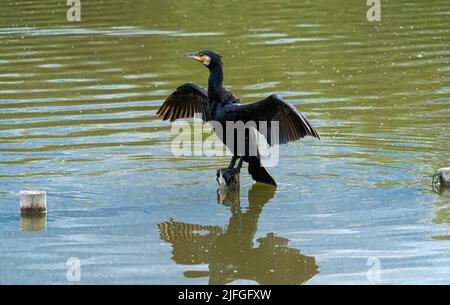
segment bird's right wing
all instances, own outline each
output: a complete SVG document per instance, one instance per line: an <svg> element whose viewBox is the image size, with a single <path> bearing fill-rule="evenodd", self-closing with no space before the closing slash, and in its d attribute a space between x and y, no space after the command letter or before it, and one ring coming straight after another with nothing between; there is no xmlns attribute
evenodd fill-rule
<svg viewBox="0 0 450 305"><path fill-rule="evenodd" d="M156 114L165 120L169 119L173 121L180 118L192 118L196 114L201 114L204 121L208 121L209 119L208 102L207 91L202 87L194 83L187 83L182 85L166 99Z"/></svg>
<svg viewBox="0 0 450 305"><path fill-rule="evenodd" d="M271 132L273 122L278 122L279 133L278 136L278 144L284 144L289 142L298 140L307 136L311 136L320 139L319 135L313 126L309 122L304 115L293 106L281 98L280 96L273 94L265 99L256 103L246 104L234 104L228 106L228 112L234 121L242 121L246 123L253 120L257 125L257 129L261 132L260 127L261 122L267 122L267 131L264 135L270 145L276 144L272 141Z"/></svg>

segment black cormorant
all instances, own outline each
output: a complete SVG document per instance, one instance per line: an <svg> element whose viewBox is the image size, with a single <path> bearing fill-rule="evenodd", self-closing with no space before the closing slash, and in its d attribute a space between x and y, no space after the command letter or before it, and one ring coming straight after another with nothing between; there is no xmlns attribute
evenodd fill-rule
<svg viewBox="0 0 450 305"><path fill-rule="evenodd" d="M241 104L239 99L223 86L223 63L220 55L209 50L182 54L188 57L194 58L208 68L210 72L208 84L208 90L194 83L187 83L182 85L166 99L157 114L165 120L173 121L180 118L192 118L196 114L200 113L205 122L217 122L222 125L223 134L217 134L225 145L230 148L233 156L228 168L218 172L217 175L222 174L228 184L234 174L240 171L243 162L249 163L248 172L255 181L272 185L276 185L274 180L262 165L259 153L250 154L249 145L257 146L255 137L249 132L245 132L245 153L239 153L236 143L237 139L234 139L234 143L227 143L226 129L226 122L256 122L255 126L265 137L269 145L283 144L300 139L306 136L310 136L320 139L317 131L313 128L304 115L299 112L296 108L284 100L277 94L273 94L261 101L249 104ZM278 122L278 133L276 140L272 140L271 125L276 126L273 122ZM239 158L239 162L236 168L234 166ZM262 133L263 127L266 132Z"/></svg>

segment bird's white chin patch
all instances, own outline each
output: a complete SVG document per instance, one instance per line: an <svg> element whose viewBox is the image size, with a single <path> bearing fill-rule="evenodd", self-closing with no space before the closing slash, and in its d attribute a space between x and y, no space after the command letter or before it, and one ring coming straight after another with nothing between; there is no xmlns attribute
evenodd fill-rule
<svg viewBox="0 0 450 305"><path fill-rule="evenodd" d="M202 62L205 66L209 66L211 61L211 58L208 56L202 56L204 57L204 61Z"/></svg>

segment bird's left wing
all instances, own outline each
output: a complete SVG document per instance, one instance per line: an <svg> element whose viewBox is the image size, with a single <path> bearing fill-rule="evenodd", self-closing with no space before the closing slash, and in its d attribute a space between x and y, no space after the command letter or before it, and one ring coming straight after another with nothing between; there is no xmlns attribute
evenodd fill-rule
<svg viewBox="0 0 450 305"><path fill-rule="evenodd" d="M312 125L308 121L305 116L289 103L283 100L280 96L274 94L261 101L250 104L237 104L229 105L227 111L234 121L242 121L246 123L254 121L259 132L263 133L270 145L279 144L283 144L300 139L306 136L311 136L320 139L319 135ZM278 143L274 143L275 140L271 137L274 121L278 122L279 131L278 138ZM267 122L267 132L264 134L261 129L261 122Z"/></svg>
<svg viewBox="0 0 450 305"><path fill-rule="evenodd" d="M180 118L192 118L196 114L201 113L203 121L208 121L209 119L208 101L207 92L204 88L194 83L187 83L178 87L176 91L171 94L165 101L156 114L165 120L169 119L173 121Z"/></svg>

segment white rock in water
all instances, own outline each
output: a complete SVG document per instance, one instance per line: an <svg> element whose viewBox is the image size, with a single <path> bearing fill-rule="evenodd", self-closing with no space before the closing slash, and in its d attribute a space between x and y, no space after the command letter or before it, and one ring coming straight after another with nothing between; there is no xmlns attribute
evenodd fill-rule
<svg viewBox="0 0 450 305"><path fill-rule="evenodd" d="M20 212L23 214L39 214L46 213L47 209L46 198L46 191L30 191L20 191Z"/></svg>
<svg viewBox="0 0 450 305"><path fill-rule="evenodd" d="M442 168L437 171L440 173L440 174L443 184L447 186L450 186L450 167L446 167L448 168Z"/></svg>

